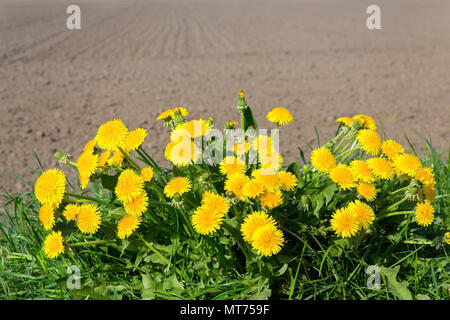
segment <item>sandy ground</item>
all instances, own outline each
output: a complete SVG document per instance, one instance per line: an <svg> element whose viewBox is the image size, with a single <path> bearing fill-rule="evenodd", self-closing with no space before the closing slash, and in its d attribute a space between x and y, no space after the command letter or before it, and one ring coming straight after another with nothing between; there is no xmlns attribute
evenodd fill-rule
<svg viewBox="0 0 450 320"><path fill-rule="evenodd" d="M448 150L450 97L450 4L449 0L369 1L308 0L296 1L226 1L76 0L82 11L82 30L66 29L66 7L74 2L59 0L0 0L0 190L23 191L31 189L6 174L7 170L33 183L35 178L27 167L38 168L32 152L36 152L46 169L58 165L51 155L56 150L67 152L76 159L86 142L94 136L99 124L118 116L132 129L142 126L150 131L145 146L156 159L163 160L163 150L168 138L167 131L155 119L159 112L169 107L182 105L189 109L193 118L212 116L221 128L226 119L240 120L235 108L238 89L246 89L247 99L262 127L270 127L265 115L274 106L284 106L292 112L295 122L281 132L280 149L289 161L299 160L297 146L307 149L306 144L315 142L314 125L318 126L323 141L335 131L334 119L339 116L367 113L382 123L386 133L406 145L402 128L415 143L420 143L420 135L431 139L434 144ZM373 2L381 6L382 30L370 31L366 28L366 7Z"/></svg>

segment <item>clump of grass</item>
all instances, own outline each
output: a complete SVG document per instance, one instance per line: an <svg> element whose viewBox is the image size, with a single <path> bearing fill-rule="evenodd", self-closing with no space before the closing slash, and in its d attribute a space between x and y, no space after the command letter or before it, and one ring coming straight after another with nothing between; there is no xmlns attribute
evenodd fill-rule
<svg viewBox="0 0 450 320"><path fill-rule="evenodd" d="M171 266L163 265L156 255L146 255L142 252L136 252L127 259L123 259L124 247L88 247L73 248L67 259L50 260L45 258L42 248L45 232L37 217L38 205L32 191L13 195L5 192L2 197L0 228L0 297L4 299L140 299L144 298L167 299L246 299L259 298L284 299L397 299L402 298L425 299L448 299L450 287L450 260L446 246L433 246L442 235L432 230L423 233L423 238L411 243L400 238L381 241L375 237L353 250L344 250L337 244L329 247L315 232L304 230L296 237L301 245L294 249L299 254L290 260L280 261L284 267L278 270L268 269L264 275L241 271L230 274L219 269L197 277L190 275L185 266L189 265L189 251L184 258L171 262ZM425 142L428 151L422 159L423 163L434 169L436 181L436 212L449 213L449 191L448 154L446 162L429 142ZM372 274L366 274L366 268L371 265L384 266L381 270L381 289L368 289L367 280ZM81 267L81 289L68 289L67 282L71 275L67 269L71 264ZM180 244L176 236L165 246L158 247L168 253ZM180 273L188 276L179 280L173 271L173 263L178 266ZM197 269L202 269L202 263L208 263L198 261ZM157 269L148 268L153 261ZM214 281L207 281L211 276L215 277ZM430 235L437 237L428 241ZM447 220L443 223L450 225L446 214Z"/></svg>
<svg viewBox="0 0 450 320"><path fill-rule="evenodd" d="M424 140L427 155L421 160L407 137L412 154L404 153L404 148L394 141L382 141L376 130L375 120L365 115L339 118L335 137L312 152L310 163L306 161L304 152L300 149L301 167L298 161L283 167L270 138L262 134L252 137L210 139L206 133L214 127L214 119L186 121L187 109L180 107L163 112L158 118L173 131L164 156L174 164L171 169L161 168L141 146L148 132L141 128L129 131L120 119L115 119L100 126L95 138L87 143L75 164L67 154L57 152L55 156L61 163L76 170L78 181L71 183L60 169L45 170L35 154L40 170L31 170L38 175L33 191L14 195L4 193L0 225L0 295L9 299L342 299L446 299L449 294L449 267L445 235L449 226L448 165L428 141ZM209 147L226 150L227 139L232 139L234 156L197 162L198 153L179 152L185 138L190 151ZM258 127L241 90L238 103L243 133ZM294 120L286 108L274 108L266 117L276 125L275 132ZM224 129L233 129L237 123L229 120ZM265 139L270 149L262 147L259 142ZM319 131L315 128L317 142L320 146ZM270 167L268 176L261 170Z"/></svg>

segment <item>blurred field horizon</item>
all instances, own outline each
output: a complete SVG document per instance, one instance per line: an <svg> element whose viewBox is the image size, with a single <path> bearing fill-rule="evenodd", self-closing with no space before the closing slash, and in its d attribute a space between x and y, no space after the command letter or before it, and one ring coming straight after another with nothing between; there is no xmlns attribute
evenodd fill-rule
<svg viewBox="0 0 450 320"><path fill-rule="evenodd" d="M131 130L141 126L150 133L144 146L158 162L164 164L164 149L169 137L168 132L156 118L161 111L176 106L188 107L191 119L213 117L219 130L227 120L240 121L236 106L238 89L243 89L261 128L272 128L265 118L268 111L279 106L287 108L295 119L294 123L282 129L280 137L280 150L288 163L299 160L297 145L308 151L307 144L315 145L315 125L324 141L328 140L336 129L335 118L363 113L372 116L387 135L407 147L406 135L420 151L423 137L430 140L436 149L448 153L450 102L450 2L442 0L417 1L303 0L262 1L190 0L180 1L132 0L81 0L76 3L81 9L81 30L67 30L66 25L66 8L73 2L57 0L0 0L0 190L20 192L29 188L6 172L12 173L33 184L36 177L27 167L38 168L33 150L47 169L58 165L52 154L56 151L69 153L75 161L101 124L119 116ZM382 30L368 30L366 26L366 8L372 4L380 5Z"/></svg>

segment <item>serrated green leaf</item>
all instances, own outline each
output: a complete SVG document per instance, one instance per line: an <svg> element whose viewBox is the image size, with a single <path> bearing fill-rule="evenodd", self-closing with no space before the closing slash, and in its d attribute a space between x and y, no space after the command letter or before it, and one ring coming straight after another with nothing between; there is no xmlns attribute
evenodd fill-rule
<svg viewBox="0 0 450 320"><path fill-rule="evenodd" d="M182 283L178 281L175 274L172 275L163 282L163 290L169 291L170 290L180 291L184 290L184 287Z"/></svg>
<svg viewBox="0 0 450 320"><path fill-rule="evenodd" d="M332 183L323 189L322 193L325 198L325 205L329 205L328 204L332 199L337 189L337 187L335 183Z"/></svg>
<svg viewBox="0 0 450 320"><path fill-rule="evenodd" d="M322 207L324 203L324 199L322 194L316 194L311 197L311 201L313 205L314 210L314 214L317 214Z"/></svg>
<svg viewBox="0 0 450 320"><path fill-rule="evenodd" d="M286 271L288 267L288 264L284 264L275 274L275 276L280 277L278 276L282 276Z"/></svg>
<svg viewBox="0 0 450 320"><path fill-rule="evenodd" d="M408 288L408 282L406 281L398 282L396 278L400 268L400 266L396 266L395 268L391 268L381 267L380 270L381 274L387 282L388 288L391 293L400 300L413 300L412 295Z"/></svg>

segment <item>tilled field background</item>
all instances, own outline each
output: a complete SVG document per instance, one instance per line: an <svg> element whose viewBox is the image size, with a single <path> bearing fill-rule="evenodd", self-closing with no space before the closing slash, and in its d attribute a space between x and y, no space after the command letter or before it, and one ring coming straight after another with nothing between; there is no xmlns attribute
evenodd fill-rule
<svg viewBox="0 0 450 320"><path fill-rule="evenodd" d="M450 96L450 2L445 0L374 1L356 0L348 1L326 0L276 1L223 1L79 0L75 3L81 7L81 30L68 30L65 25L67 6L73 2L58 0L0 0L0 189L17 192L31 189L4 172L9 171L32 183L36 178L27 167L38 168L33 155L34 150L47 169L58 165L52 155L55 150L70 153L75 161L86 142L94 137L99 124L119 116L130 129L141 127L148 129L149 133L145 146L156 159L164 163L163 151L169 134L155 118L164 109L174 106L188 107L192 118L214 118L220 129L227 119L240 120L236 107L238 89L243 89L262 127L271 128L264 115L273 107L284 106L292 112L295 122L281 131L280 149L289 162L299 160L297 146L307 149L306 145L315 141L314 124L318 127L323 141L333 133L336 127L333 121L339 116L366 113L381 121L387 135L406 145L402 128L416 145L421 143L420 135L431 139L434 145L448 151ZM381 8L382 30L370 31L366 28L366 7L376 2Z"/></svg>

